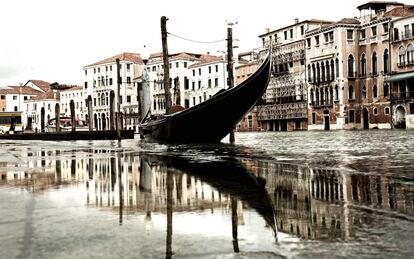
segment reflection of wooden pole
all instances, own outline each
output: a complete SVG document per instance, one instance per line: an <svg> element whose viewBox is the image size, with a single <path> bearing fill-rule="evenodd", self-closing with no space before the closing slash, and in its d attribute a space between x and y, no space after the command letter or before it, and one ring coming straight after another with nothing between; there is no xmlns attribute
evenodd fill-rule
<svg viewBox="0 0 414 259"><path fill-rule="evenodd" d="M58 103L56 103L55 108L55 130L56 132L60 132L60 104Z"/></svg>
<svg viewBox="0 0 414 259"><path fill-rule="evenodd" d="M237 204L237 200L233 197L231 197L232 218L232 230L233 244L233 248L234 252L238 253L240 250L239 251L238 238L238 223Z"/></svg>
<svg viewBox="0 0 414 259"><path fill-rule="evenodd" d="M120 60L118 59L116 59L116 66L117 84L117 90L116 94L117 106L117 114L118 112L117 121L117 134L118 140L121 140L121 128L122 130L121 123L121 118L120 114L121 110L120 101L121 101L120 94L120 88L121 84L120 71L121 67L120 66Z"/></svg>
<svg viewBox="0 0 414 259"><path fill-rule="evenodd" d="M229 26L227 29L228 34L227 41L227 59L228 66L227 64L228 78L228 88L230 88L234 87L233 65L233 46L232 31L232 27ZM234 143L235 141L234 130L233 128L230 132L229 141L230 143Z"/></svg>
<svg viewBox="0 0 414 259"><path fill-rule="evenodd" d="M119 191L119 224L122 225L123 219L123 195L122 174L121 169L122 171L121 160L121 155L122 154L118 153L118 173Z"/></svg>
<svg viewBox="0 0 414 259"><path fill-rule="evenodd" d="M73 133L76 129L75 111L75 107L74 100L71 100L70 103L71 120L71 129Z"/></svg>
<svg viewBox="0 0 414 259"><path fill-rule="evenodd" d="M166 21L169 19L163 15L161 18L161 29L163 57L164 78L164 84L165 98L166 104L165 108L166 114L172 105L171 97L170 84L169 62L169 56L168 49L167 36Z"/></svg>
<svg viewBox="0 0 414 259"><path fill-rule="evenodd" d="M93 116L92 99L90 95L87 98L86 103L87 101L88 115L88 121L89 131L93 131Z"/></svg>
<svg viewBox="0 0 414 259"><path fill-rule="evenodd" d="M166 258L172 258L172 225L173 205L173 196L172 198L173 192L173 179L172 172L167 171L167 230L166 251Z"/></svg>

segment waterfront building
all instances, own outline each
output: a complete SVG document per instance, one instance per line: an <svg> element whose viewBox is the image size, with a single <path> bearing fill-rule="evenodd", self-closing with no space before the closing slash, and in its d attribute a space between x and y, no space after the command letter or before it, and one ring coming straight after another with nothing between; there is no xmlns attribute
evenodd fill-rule
<svg viewBox="0 0 414 259"><path fill-rule="evenodd" d="M403 17L395 19L391 21L390 30L392 37L391 36L390 58L391 62L390 75L385 81L387 82L387 87L390 91L392 110L392 123L395 128L414 128L414 12L406 8L400 9L399 11Z"/></svg>
<svg viewBox="0 0 414 259"><path fill-rule="evenodd" d="M249 77L258 69L259 65L258 56L259 54L254 51L247 51L249 52L239 53L238 58L239 65L235 67L235 84L236 86L243 82ZM239 124L236 130L240 132L253 131L262 131L261 123L259 123L257 116L257 104L250 112L246 114L246 115Z"/></svg>
<svg viewBox="0 0 414 259"><path fill-rule="evenodd" d="M206 54L199 54L182 52L182 53L173 54L169 55L170 67L170 85L172 100L172 104L182 106L187 109L208 99L220 90L225 88L227 83L227 78L226 63L222 57ZM164 76L162 53L151 54L147 65L147 69L150 82L150 95L152 99L152 115L165 114L165 96L163 80Z"/></svg>
<svg viewBox="0 0 414 259"><path fill-rule="evenodd" d="M345 18L337 22L326 25L306 33L306 58L309 105L309 123L308 128L314 130L350 129L391 128L391 107L389 92L389 85L386 80L390 74L390 56L390 25L392 21L411 12L410 8L396 2L369 2L358 7L361 13L360 18Z"/></svg>
<svg viewBox="0 0 414 259"><path fill-rule="evenodd" d="M75 114L75 118L78 119L87 120L88 113L84 94L84 88L81 86L73 86L73 87L63 90L60 91L60 111L61 116L71 117L70 104L71 100L75 101L74 102Z"/></svg>
<svg viewBox="0 0 414 259"><path fill-rule="evenodd" d="M120 87L119 100L124 123L124 128L135 129L139 122L138 111L138 94L137 85L133 83L133 79L141 76L143 67L143 61L139 53L122 53L83 67L84 75L84 100L91 96L92 100L93 114L93 127L97 130L108 130L110 125L110 94L112 90L117 96L116 59L120 59L120 65L119 69L120 73ZM117 98L115 98L115 107L117 107Z"/></svg>
<svg viewBox="0 0 414 259"><path fill-rule="evenodd" d="M262 41L262 47L267 48L272 48L272 55L273 69L269 84L265 96L264 104L258 105L258 119L264 129L271 131L286 131L307 129L307 85L305 81L305 72L306 68L305 63L305 33L331 22L319 20L307 20L300 22L295 18L295 23L291 25L272 31L268 29L266 33L259 35Z"/></svg>
<svg viewBox="0 0 414 259"><path fill-rule="evenodd" d="M50 88L45 92L39 94L29 99L25 100L25 106L26 110L25 113L27 117L27 122L22 124L27 125L31 125L31 129L35 131L40 131L42 126L41 123L42 123L41 119L42 109L44 112L44 126L47 127L48 122L53 118L55 118L55 110L56 104L60 104L60 96L59 91L55 89Z"/></svg>

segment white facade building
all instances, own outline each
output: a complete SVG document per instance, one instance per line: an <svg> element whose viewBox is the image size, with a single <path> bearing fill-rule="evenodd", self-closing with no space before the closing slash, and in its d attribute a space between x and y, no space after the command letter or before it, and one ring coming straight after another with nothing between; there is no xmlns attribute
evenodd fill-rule
<svg viewBox="0 0 414 259"><path fill-rule="evenodd" d="M69 89L60 91L60 108L61 116L71 117L70 107L70 103L72 99L74 101L75 109L75 114L76 114L75 118L78 119L86 120L88 111L87 110L85 98L84 93L84 88L80 86L76 86Z"/></svg>
<svg viewBox="0 0 414 259"><path fill-rule="evenodd" d="M93 110L93 125L95 129L102 130L108 130L110 126L110 92L114 91L115 96L117 96L116 59L120 59L120 77L121 81L120 92L120 99L121 111L124 117L124 128L133 129L138 123L138 103L137 88L132 79L140 77L142 73L143 63L141 56L135 53L123 53L118 55L108 58L84 67L84 94L83 98L86 99L91 95ZM115 97L115 112L117 106L117 102Z"/></svg>
<svg viewBox="0 0 414 259"><path fill-rule="evenodd" d="M50 89L46 92L38 95L32 98L25 101L26 110L27 118L27 122L29 125L31 120L32 128L35 131L41 131L41 112L44 108L45 116L45 128L47 125L49 120L55 117L55 107L60 101L59 90Z"/></svg>

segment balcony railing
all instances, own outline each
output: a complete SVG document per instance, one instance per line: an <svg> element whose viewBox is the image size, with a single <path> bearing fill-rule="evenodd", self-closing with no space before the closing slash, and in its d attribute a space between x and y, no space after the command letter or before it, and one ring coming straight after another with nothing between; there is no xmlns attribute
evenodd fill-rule
<svg viewBox="0 0 414 259"><path fill-rule="evenodd" d="M411 91L407 92L403 92L391 93L391 100L396 101L410 100L414 99L414 91Z"/></svg>
<svg viewBox="0 0 414 259"><path fill-rule="evenodd" d="M412 30L405 30L397 34L394 33L392 36L392 41L394 42L398 41L403 40L413 39L414 37L414 31Z"/></svg>
<svg viewBox="0 0 414 259"><path fill-rule="evenodd" d="M348 72L348 79L356 79L357 77L357 73L355 72Z"/></svg>

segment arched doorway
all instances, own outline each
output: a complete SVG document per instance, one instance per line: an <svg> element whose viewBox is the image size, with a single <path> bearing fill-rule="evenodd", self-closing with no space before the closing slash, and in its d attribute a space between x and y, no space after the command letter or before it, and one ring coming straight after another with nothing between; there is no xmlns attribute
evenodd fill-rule
<svg viewBox="0 0 414 259"><path fill-rule="evenodd" d="M94 125L96 130L98 130L98 121L97 114L94 114Z"/></svg>
<svg viewBox="0 0 414 259"><path fill-rule="evenodd" d="M100 129L105 130L106 130L106 123L107 125L106 121L106 117L105 113L102 113L101 117L101 121L102 125L101 124L102 128Z"/></svg>
<svg viewBox="0 0 414 259"><path fill-rule="evenodd" d="M324 130L330 130L330 117L329 112L330 111L326 110L324 112Z"/></svg>
<svg viewBox="0 0 414 259"><path fill-rule="evenodd" d="M402 106L398 106L396 109L396 117L395 128L405 129L406 127L406 117L405 119L406 112L404 107Z"/></svg>
<svg viewBox="0 0 414 259"><path fill-rule="evenodd" d="M369 115L368 110L369 109L365 108L363 110L363 116L362 114L363 118L362 118L363 120L363 129L369 129Z"/></svg>

